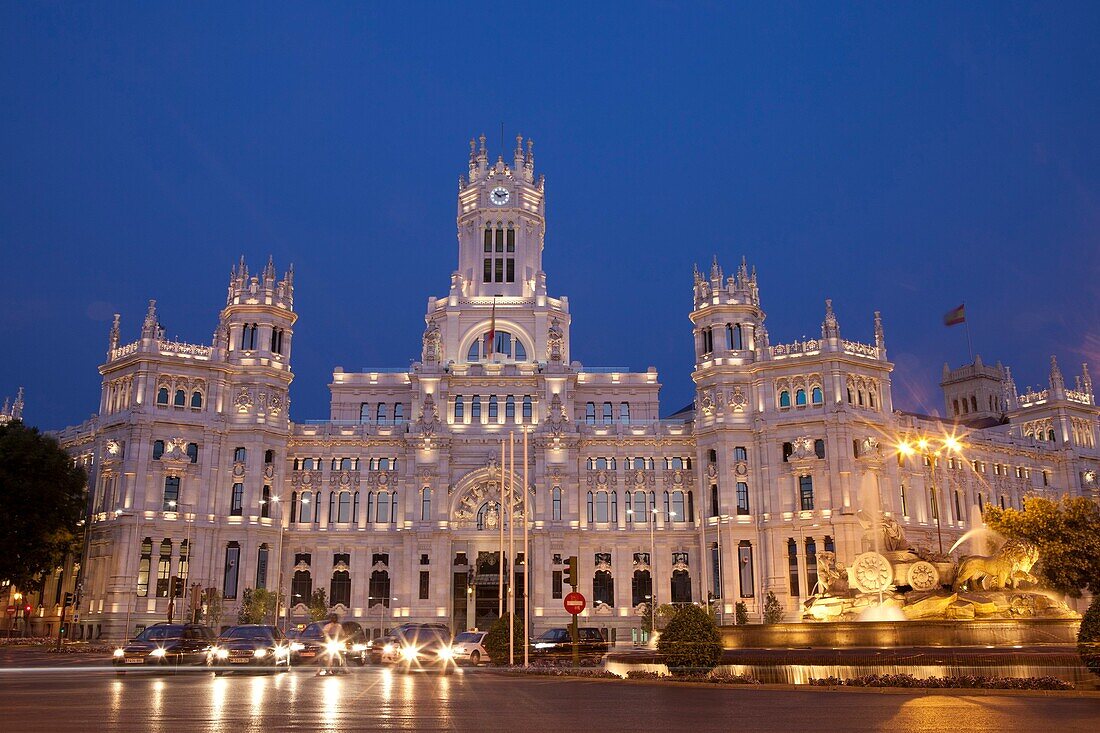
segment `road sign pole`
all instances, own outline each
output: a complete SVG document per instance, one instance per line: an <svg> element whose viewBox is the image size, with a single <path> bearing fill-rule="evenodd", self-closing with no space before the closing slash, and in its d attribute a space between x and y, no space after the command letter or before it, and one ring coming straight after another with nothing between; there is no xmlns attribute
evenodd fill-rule
<svg viewBox="0 0 1100 733"><path fill-rule="evenodd" d="M578 618L577 614L573 614L572 617L571 627L572 647L572 657L574 668L579 666L578 623Z"/></svg>

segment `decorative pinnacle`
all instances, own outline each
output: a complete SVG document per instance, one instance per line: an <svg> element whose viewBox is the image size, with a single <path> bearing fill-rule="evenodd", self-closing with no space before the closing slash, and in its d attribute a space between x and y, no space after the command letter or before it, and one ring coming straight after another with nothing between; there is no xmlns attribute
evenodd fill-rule
<svg viewBox="0 0 1100 733"><path fill-rule="evenodd" d="M1049 382L1052 389L1064 389L1064 379L1056 360L1056 356L1052 355L1051 359L1050 378Z"/></svg>
<svg viewBox="0 0 1100 733"><path fill-rule="evenodd" d="M143 339L150 338L148 339L156 338L157 332L156 300L150 300L148 306L147 312L143 323L142 334Z"/></svg>
<svg viewBox="0 0 1100 733"><path fill-rule="evenodd" d="M876 346L880 349L885 347L884 331L880 311L874 311L874 331Z"/></svg>

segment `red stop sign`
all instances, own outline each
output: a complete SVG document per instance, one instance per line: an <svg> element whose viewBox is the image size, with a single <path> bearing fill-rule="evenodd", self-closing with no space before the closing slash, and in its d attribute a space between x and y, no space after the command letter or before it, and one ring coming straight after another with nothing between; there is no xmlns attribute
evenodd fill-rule
<svg viewBox="0 0 1100 733"><path fill-rule="evenodd" d="M564 599L564 607L567 612L573 615L581 614L586 609L586 601L583 595L578 592L569 592Z"/></svg>

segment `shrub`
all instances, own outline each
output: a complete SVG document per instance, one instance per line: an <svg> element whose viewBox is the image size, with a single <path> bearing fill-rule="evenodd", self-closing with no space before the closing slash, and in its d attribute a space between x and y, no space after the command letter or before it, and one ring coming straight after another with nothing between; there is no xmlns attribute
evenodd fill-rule
<svg viewBox="0 0 1100 733"><path fill-rule="evenodd" d="M901 674L869 675L855 678L843 679L832 677L811 679L809 684L816 686L883 687L945 689L1009 689L1032 690L1066 690L1073 689L1074 685L1054 677L1040 677L1024 678L967 676L919 678L905 673Z"/></svg>
<svg viewBox="0 0 1100 733"><path fill-rule="evenodd" d="M497 665L507 665L509 654L508 631L509 617L505 615L498 618L491 626L482 644L488 653L492 664ZM522 662L525 639L522 617L516 616L514 623L513 639L514 651L518 658Z"/></svg>
<svg viewBox="0 0 1100 733"><path fill-rule="evenodd" d="M629 670L626 675L627 679L636 680L658 679L662 677L662 676L659 672L646 670Z"/></svg>
<svg viewBox="0 0 1100 733"><path fill-rule="evenodd" d="M695 605L687 605L680 608L668 623L658 641L658 649L664 656L664 662L675 675L691 669L711 670L719 663L722 651L719 633L714 621L707 612Z"/></svg>
<svg viewBox="0 0 1100 733"><path fill-rule="evenodd" d="M1100 675L1100 594L1091 603L1082 618L1078 636L1078 651L1083 663L1093 674Z"/></svg>
<svg viewBox="0 0 1100 733"><path fill-rule="evenodd" d="M747 625L748 621L748 612L746 604L740 601L735 604L735 625Z"/></svg>
<svg viewBox="0 0 1100 733"><path fill-rule="evenodd" d="M779 623L783 620L784 612L783 608L773 591L768 591L765 599L764 608L764 623L769 624L774 624Z"/></svg>

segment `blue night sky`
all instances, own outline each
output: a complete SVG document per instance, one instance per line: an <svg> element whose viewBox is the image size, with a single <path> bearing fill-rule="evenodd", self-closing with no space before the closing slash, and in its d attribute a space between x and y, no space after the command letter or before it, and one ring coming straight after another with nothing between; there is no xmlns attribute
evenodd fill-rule
<svg viewBox="0 0 1100 733"><path fill-rule="evenodd" d="M692 399L691 270L717 253L728 272L744 254L757 268L772 343L819 335L825 297L833 298L844 337L870 342L874 309L883 312L898 409L942 410L937 384L942 363L967 361L966 332L942 327L943 313L966 300L976 351L1012 366L1019 387L1046 381L1050 354L1057 354L1070 382L1084 358L1100 374L1100 246L1100 3L882 5L770 4L732 9L718 2L530 4L358 3L336 4L7 3L0 7L0 344L0 396L27 387L27 421L50 429L78 422L96 410L111 313L122 312L123 342L137 338L147 298L155 298L169 337L209 343L232 265L243 252L255 270L273 253L280 270L293 261L297 274L292 417L327 418L331 368L401 367L418 357L427 297L445 294L456 261L455 196L471 136L486 132L494 160L503 120L510 150L516 133L535 139L536 171L547 176L549 227L544 261L550 292L571 298L573 358L591 366L658 367L666 415Z"/></svg>

